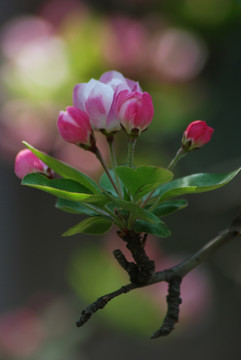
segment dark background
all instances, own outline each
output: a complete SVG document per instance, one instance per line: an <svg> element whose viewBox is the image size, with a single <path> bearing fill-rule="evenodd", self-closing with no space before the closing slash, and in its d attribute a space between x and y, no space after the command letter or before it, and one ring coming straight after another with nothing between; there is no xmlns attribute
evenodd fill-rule
<svg viewBox="0 0 241 360"><path fill-rule="evenodd" d="M54 208L54 201L52 197L43 193L20 186L20 181L13 173L15 144L12 134L6 139L6 113L1 112L0 129L5 137L1 142L0 173L0 227L1 231L0 254L0 346L0 359L30 359L35 360L116 358L121 359L145 358L182 359L240 359L241 353L240 331L241 317L241 270L240 259L241 251L240 238L221 249L201 267L204 274L205 292L199 295L202 306L185 324L168 338L152 341L148 339L149 331L129 331L105 318L105 314L93 320L82 329L75 329L75 321L84 305L88 302L85 295L78 297L68 274L76 252L87 249L90 244L100 249L105 248L105 240L81 236L62 238L61 234L76 221L70 214L65 214ZM190 121L198 119L204 120L215 129L212 141L200 151L193 152L177 166L176 174L180 176L196 172L228 172L240 166L241 154L241 123L240 119L241 109L240 95L241 91L241 2L233 0L194 2L202 15L190 15L187 10L189 1L93 1L85 2L91 14L103 22L120 16L139 21L148 27L150 39L158 32L159 27L181 29L200 38L208 54L199 71L191 77L175 78L163 74L157 76L146 67L138 72L134 66L127 68L121 63L117 66L109 60L105 62L96 60L85 72L75 73L77 78L63 84L64 91L57 102L53 94L48 101L53 103L53 109L65 107L71 97L72 87L76 83L100 76L102 72L114 67L136 80L152 94L156 111L152 127L144 134L137 145L137 162L151 163L166 166L178 148L183 131ZM158 242L162 252L167 256L181 257L191 254L220 231L228 226L240 208L240 175L224 188L209 193L188 197L189 207L165 220L172 230L172 238ZM1 1L0 21L2 28L17 16L39 14L43 1ZM29 345L27 336L22 338L18 333L33 334L31 321L18 315L24 309L31 309L35 311L40 322L44 324L45 332L35 349L26 354L20 349L17 339ZM14 91L3 79L1 83L1 104L3 109L9 101L23 98L31 103L31 96ZM119 148L124 158L125 146L124 139L119 137ZM189 290L195 292L199 287L199 280L194 278L193 287ZM1 52L1 64L11 61ZM21 143L16 139L16 153L21 147ZM96 280L88 282L90 288L95 287ZM55 147L50 147L50 152L59 154ZM10 334L7 340L2 334L6 332ZM215 16L220 11L224 17ZM112 252L105 250L110 258ZM12 146L6 147L6 140ZM95 36L98 44L98 31ZM108 313L108 306L103 312ZM61 324L65 324L60 332Z"/></svg>

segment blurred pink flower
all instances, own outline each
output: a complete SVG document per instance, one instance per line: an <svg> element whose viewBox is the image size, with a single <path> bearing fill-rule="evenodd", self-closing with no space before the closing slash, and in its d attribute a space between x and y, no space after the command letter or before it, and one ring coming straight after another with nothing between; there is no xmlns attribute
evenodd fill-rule
<svg viewBox="0 0 241 360"><path fill-rule="evenodd" d="M145 67L148 41L147 31L145 25L140 21L126 17L113 17L109 19L103 44L103 54L105 59L110 66L120 69L124 72L134 74L138 74Z"/></svg>
<svg viewBox="0 0 241 360"><path fill-rule="evenodd" d="M86 4L85 5L82 1L76 0L44 0L46 1L42 2L38 12L39 15L50 22L56 27L62 25L63 21L65 21L68 17L73 15L76 16L76 15L80 17L85 16L88 10Z"/></svg>
<svg viewBox="0 0 241 360"><path fill-rule="evenodd" d="M10 356L15 356L22 357L29 356L35 352L35 351L41 344L45 334L44 328L40 319L38 315L33 310L26 308L21 308L23 309L8 312L0 316L0 347L2 351L6 354Z"/></svg>
<svg viewBox="0 0 241 360"><path fill-rule="evenodd" d="M26 101L20 100L13 100L6 103L1 110L0 115L0 142L1 156L13 159L18 151L22 148L22 141L23 139L35 146L40 148L45 151L53 151L56 141L57 136L56 121L56 114L58 110L53 103L51 106L50 104L42 103L41 107L33 105Z"/></svg>
<svg viewBox="0 0 241 360"><path fill-rule="evenodd" d="M2 30L1 35L1 47L4 55L9 58L14 60L22 50L22 47L31 42L31 43L53 35L54 33L54 29L50 23L39 17L33 16L23 16L12 20L6 23Z"/></svg>
<svg viewBox="0 0 241 360"><path fill-rule="evenodd" d="M149 52L149 61L154 70L163 78L170 81L189 81L198 75L202 69L207 59L207 49L202 39L196 35L190 32L176 28L168 28L155 35L151 41Z"/></svg>

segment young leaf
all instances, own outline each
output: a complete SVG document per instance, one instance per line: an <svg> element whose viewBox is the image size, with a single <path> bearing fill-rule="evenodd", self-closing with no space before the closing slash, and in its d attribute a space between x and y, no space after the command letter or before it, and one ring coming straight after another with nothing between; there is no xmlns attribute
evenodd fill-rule
<svg viewBox="0 0 241 360"><path fill-rule="evenodd" d="M151 222L155 223L159 223L160 222L159 218L150 212L142 208L136 204L132 202L120 199L108 194L107 196L109 197L116 206L122 209L132 213L135 217L141 219Z"/></svg>
<svg viewBox="0 0 241 360"><path fill-rule="evenodd" d="M73 180L81 184L87 188L94 194L96 194L100 192L100 190L97 184L89 177L81 172L62 162L38 150L23 140L23 144L29 149L41 160L50 168L55 172L64 178Z"/></svg>
<svg viewBox="0 0 241 360"><path fill-rule="evenodd" d="M148 233L152 234L156 236L165 238L171 235L171 231L170 230L162 221L156 224L155 222L155 224L143 221L144 220L137 220L135 223L135 230L140 233Z"/></svg>
<svg viewBox="0 0 241 360"><path fill-rule="evenodd" d="M63 199L75 201L96 202L106 203L110 201L104 194L100 194L94 195L89 192L91 191L79 183L75 181L67 179L49 179L43 175L37 173L33 173L25 176L22 181L22 184L25 185L36 188L49 193L55 196Z"/></svg>
<svg viewBox="0 0 241 360"><path fill-rule="evenodd" d="M109 178L105 172L104 172L100 178L99 183L101 187L101 188L113 195L116 196L116 190L114 189L112 184ZM116 183L115 178L115 176L113 170L110 170L110 173L115 183ZM121 188L123 188L123 185L121 181L120 182Z"/></svg>
<svg viewBox="0 0 241 360"><path fill-rule="evenodd" d="M90 216L94 216L98 214L84 205L86 204L78 202L62 199L58 199L55 205L56 207L57 208L63 211L70 213L80 214L84 214Z"/></svg>
<svg viewBox="0 0 241 360"><path fill-rule="evenodd" d="M159 217L168 215L178 210L180 210L184 208L188 205L188 202L184 199L180 199L176 200L171 200L163 202L151 212L154 212L152 213Z"/></svg>
<svg viewBox="0 0 241 360"><path fill-rule="evenodd" d="M95 216L97 217L90 217L80 222L66 231L63 235L64 236L70 236L78 233L82 233L86 234L95 235L103 234L110 230L112 226L112 221L106 218Z"/></svg>
<svg viewBox="0 0 241 360"><path fill-rule="evenodd" d="M158 167L152 166L141 166L135 169L123 166L121 166L116 168L116 171L123 183L135 198L135 199L139 199L146 194L154 189L158 186L171 180L173 176L172 172L166 169Z"/></svg>
<svg viewBox="0 0 241 360"><path fill-rule="evenodd" d="M236 170L229 173L221 174L207 174L205 173L195 174L174 180L160 187L159 194L161 200L178 196L185 194L192 193L198 193L213 190L225 185L230 181L237 175L241 168Z"/></svg>

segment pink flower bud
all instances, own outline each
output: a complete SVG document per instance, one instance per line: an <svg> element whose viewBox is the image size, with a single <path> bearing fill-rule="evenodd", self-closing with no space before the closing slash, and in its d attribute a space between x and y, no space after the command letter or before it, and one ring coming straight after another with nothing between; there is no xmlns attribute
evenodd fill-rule
<svg viewBox="0 0 241 360"><path fill-rule="evenodd" d="M70 106L66 108L66 111L60 111L58 117L57 126L60 134L65 141L76 144L85 145L89 146L91 144L91 140L92 130L88 115L83 111L75 107Z"/></svg>
<svg viewBox="0 0 241 360"><path fill-rule="evenodd" d="M94 130L103 130L110 133L111 132L120 130L120 125L118 120L112 117L107 123L107 118L109 114L113 100L114 90L111 86L95 79L91 79L88 83L77 84L74 89L73 101L75 106L79 109L83 110L89 115L90 123Z"/></svg>
<svg viewBox="0 0 241 360"><path fill-rule="evenodd" d="M125 77L120 73L116 71L109 71L102 75L99 80L92 79L87 83L81 83L76 85L74 89L73 98L74 106L85 112L89 115L90 123L94 130L99 130L108 133L119 131L121 128L119 119L116 116L115 108L113 107L117 94L125 89L129 92L136 91L142 92L138 82L135 82Z"/></svg>
<svg viewBox="0 0 241 360"><path fill-rule="evenodd" d="M183 147L186 151L189 151L200 148L211 140L212 134L214 130L205 123L207 122L198 120L190 123L184 133L182 141Z"/></svg>
<svg viewBox="0 0 241 360"><path fill-rule="evenodd" d="M138 91L129 92L128 90L124 90L119 93L116 98L115 102L117 118L119 119L121 124L127 133L128 134L137 134L137 135L148 127L152 120L154 112L152 100L150 94L146 92L136 92Z"/></svg>
<svg viewBox="0 0 241 360"><path fill-rule="evenodd" d="M142 90L139 84L139 83L124 77L120 72L115 71L110 71L106 72L100 77L99 81L108 85L112 87L114 91L118 86L118 89L122 90L137 91L142 92Z"/></svg>
<svg viewBox="0 0 241 360"><path fill-rule="evenodd" d="M28 149L24 149L19 152L16 157L15 162L15 168L14 170L16 175L21 179L26 175L30 173L36 173L36 172L45 174L49 177L53 177L53 173L51 169L39 159Z"/></svg>

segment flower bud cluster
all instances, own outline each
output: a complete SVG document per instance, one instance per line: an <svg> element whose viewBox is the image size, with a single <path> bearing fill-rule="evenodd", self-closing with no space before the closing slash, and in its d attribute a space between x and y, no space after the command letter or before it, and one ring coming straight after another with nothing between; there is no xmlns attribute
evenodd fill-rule
<svg viewBox="0 0 241 360"><path fill-rule="evenodd" d="M113 139L113 134L123 129L128 135L131 146L128 155L129 161L129 165L132 166L133 151L136 137L149 127L152 120L154 112L152 100L150 94L142 91L139 83L124 77L122 74L116 71L110 71L103 74L99 80L91 79L90 82L77 84L74 88L73 95L73 106L68 106L65 111L60 111L58 117L57 126L60 134L65 141L75 144L85 149L94 152L107 173L111 181L113 181L98 149L95 142L94 131L100 131L106 135L110 145ZM182 146L168 168L173 167L180 158L188 152L200 148L210 141L214 130L203 121L199 120L191 122L184 132L182 140ZM15 162L15 172L18 177L22 178L29 173L34 172L39 172L49 177L53 177L53 172L40 160L29 149L18 152Z"/></svg>
<svg viewBox="0 0 241 360"><path fill-rule="evenodd" d="M128 135L138 135L147 128L152 120L154 111L151 97L147 92L143 92L138 82L135 82L125 77L120 73L116 71L110 71L103 74L99 80L91 79L90 82L77 84L74 88L73 95L73 106L59 113L57 125L60 133L64 140L86 147L91 147L91 143L93 138L93 130L101 131L108 136L120 130L123 128Z"/></svg>

